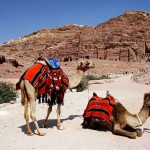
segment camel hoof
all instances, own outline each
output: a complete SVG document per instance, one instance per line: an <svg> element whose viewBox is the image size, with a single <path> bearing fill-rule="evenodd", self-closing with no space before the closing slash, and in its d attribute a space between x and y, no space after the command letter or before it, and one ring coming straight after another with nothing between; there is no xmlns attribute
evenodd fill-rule
<svg viewBox="0 0 150 150"><path fill-rule="evenodd" d="M65 128L62 126L60 125L56 127L60 130L64 130Z"/></svg>
<svg viewBox="0 0 150 150"><path fill-rule="evenodd" d="M137 136L140 137L144 134L143 133L141 129L136 129Z"/></svg>
<svg viewBox="0 0 150 150"><path fill-rule="evenodd" d="M27 133L28 136L33 136L35 134L32 132Z"/></svg>
<svg viewBox="0 0 150 150"><path fill-rule="evenodd" d="M137 135L136 131L135 133L134 131L132 135L130 138L132 139L136 139Z"/></svg>
<svg viewBox="0 0 150 150"><path fill-rule="evenodd" d="M41 133L40 131L39 135L41 136L45 136L47 134L45 133Z"/></svg>

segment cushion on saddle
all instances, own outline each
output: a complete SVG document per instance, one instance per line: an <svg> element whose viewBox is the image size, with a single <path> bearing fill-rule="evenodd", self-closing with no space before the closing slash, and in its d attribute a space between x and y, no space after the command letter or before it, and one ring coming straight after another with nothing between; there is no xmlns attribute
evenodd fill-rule
<svg viewBox="0 0 150 150"><path fill-rule="evenodd" d="M37 94L38 95L45 94L49 94L51 98L52 96L53 98L54 99L58 99L61 101L63 101L64 95L67 89L69 84L69 80L67 76L65 74L61 68L57 69L50 70L50 68L46 65L44 65L40 63L36 63L27 70L24 73L21 77L19 81L16 85L16 90L19 90L20 88L20 83L22 79L25 79L29 81L36 90Z"/></svg>
<svg viewBox="0 0 150 150"><path fill-rule="evenodd" d="M102 118L109 123L110 122L110 118L112 115L113 108L115 104L115 101L113 97L109 95L110 96L108 96L105 98L100 97L98 96L94 96L90 99L84 112L83 116L84 120L86 118L92 117L91 116L95 117Z"/></svg>
<svg viewBox="0 0 150 150"><path fill-rule="evenodd" d="M51 68L53 69L57 69L60 68L60 63L59 62L55 57L51 56L48 60L49 63Z"/></svg>

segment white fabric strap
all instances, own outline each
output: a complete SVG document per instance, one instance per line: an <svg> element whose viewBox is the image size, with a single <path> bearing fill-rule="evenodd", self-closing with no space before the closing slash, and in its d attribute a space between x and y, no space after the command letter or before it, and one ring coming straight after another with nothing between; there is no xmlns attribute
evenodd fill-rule
<svg viewBox="0 0 150 150"><path fill-rule="evenodd" d="M144 131L141 120L140 119L138 114L136 114L138 120L141 126L140 129L141 127L142 132L144 132Z"/></svg>

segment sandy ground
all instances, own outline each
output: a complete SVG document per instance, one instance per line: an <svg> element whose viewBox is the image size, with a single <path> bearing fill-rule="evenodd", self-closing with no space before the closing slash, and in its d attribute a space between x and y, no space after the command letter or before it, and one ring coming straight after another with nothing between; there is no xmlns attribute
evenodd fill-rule
<svg viewBox="0 0 150 150"><path fill-rule="evenodd" d="M48 129L41 128L42 131L46 132L46 136L42 137L38 136L34 126L32 122L30 123L32 130L35 130L35 134L31 137L26 135L26 126L25 121L23 116L24 110L20 103L20 99L19 97L17 103L12 105L10 104L4 107L0 107L0 149L3 150L42 150L40 149L47 150L49 149L54 150L109 150L107 149L116 150L150 150L150 119L148 119L144 125L145 130L143 136L135 139L130 139L125 137L114 135L109 131L99 131L87 129L82 129L81 122L82 124L82 115L85 108L87 104L89 98L91 98L93 92L95 92L100 96L105 97L106 91L109 90L111 94L115 97L132 113L138 113L142 107L143 101L143 96L145 92L150 92L150 85L144 85L131 82L131 75L126 76L122 76L119 78L108 80L99 81L99 84L91 84L87 90L83 92L67 92L65 96L65 104L62 108L61 118L62 124L65 128L64 130L58 130L56 127L56 106L54 106L48 122ZM36 108L36 114L39 125L41 127L44 118L45 118L48 106L46 104L37 104Z"/></svg>

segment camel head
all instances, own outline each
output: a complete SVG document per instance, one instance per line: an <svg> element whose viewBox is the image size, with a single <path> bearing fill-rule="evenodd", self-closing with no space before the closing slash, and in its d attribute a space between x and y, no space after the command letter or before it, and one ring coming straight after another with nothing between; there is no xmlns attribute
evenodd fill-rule
<svg viewBox="0 0 150 150"><path fill-rule="evenodd" d="M87 61L81 61L77 67L77 70L82 70L84 72L87 70L95 67L94 63L86 60Z"/></svg>
<svg viewBox="0 0 150 150"><path fill-rule="evenodd" d="M146 93L144 95L144 105L149 106L150 108L150 92Z"/></svg>

